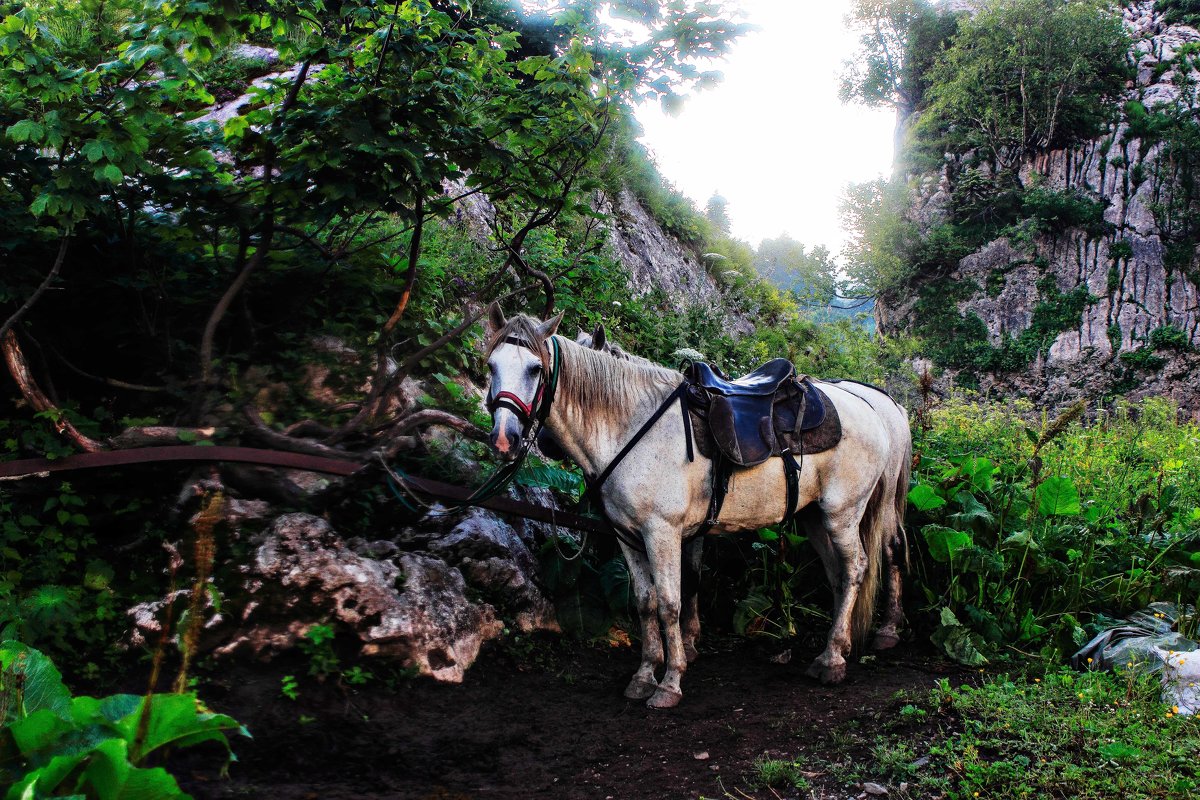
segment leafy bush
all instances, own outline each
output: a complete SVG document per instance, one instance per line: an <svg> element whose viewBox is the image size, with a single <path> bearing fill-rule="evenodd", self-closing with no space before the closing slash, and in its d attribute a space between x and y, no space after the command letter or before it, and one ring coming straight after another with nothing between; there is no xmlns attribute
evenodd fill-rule
<svg viewBox="0 0 1200 800"><path fill-rule="evenodd" d="M70 795L103 798L188 798L165 768L143 766L150 758L170 748L187 748L211 741L225 749L228 761L233 759L227 736L232 733L248 736L248 732L232 718L208 711L194 694L115 695L101 699L85 696L72 697L52 662L42 653L17 642L5 640L0 647L0 786L9 798L32 798Z"/></svg>
<svg viewBox="0 0 1200 800"><path fill-rule="evenodd" d="M1089 198L1075 190L1054 191L1041 187L1034 187L1025 192L1022 201L1023 213L1039 222L1042 229L1049 232L1060 232L1068 228L1076 227L1084 229L1093 236L1100 236L1108 232L1109 226L1104 219L1105 203Z"/></svg>
<svg viewBox="0 0 1200 800"><path fill-rule="evenodd" d="M920 584L930 610L938 614L934 640L954 657L975 664L1011 645L1025 652L1041 649L1048 654L1068 652L1086 640L1085 622L1101 613L1120 615L1156 599L1192 599L1200 592L1200 573L1192 554L1200 550L1200 431L1194 425L1176 423L1174 407L1164 401L1147 401L1139 406L1122 406L1089 425L1081 419L1082 404L1062 416L1033 425L1025 421L1033 410L1025 402L1002 408L952 400L928 413L929 428L916 431L915 448L920 460L909 497L912 509L909 528L923 545L924 563Z"/></svg>
<svg viewBox="0 0 1200 800"><path fill-rule="evenodd" d="M1112 101L1121 95L1127 75L1126 55L1130 42L1119 17L1106 2L1061 3L1054 0L990 0L975 14L963 20L952 41L930 70L929 107L919 124L922 137L947 138L956 152L975 148L1002 170L1014 170L1026 156L1094 136L1112 115Z"/></svg>
<svg viewBox="0 0 1200 800"><path fill-rule="evenodd" d="M1155 10L1163 15L1164 21L1168 23L1181 23L1193 26L1200 26L1200 0L1155 0Z"/></svg>
<svg viewBox="0 0 1200 800"><path fill-rule="evenodd" d="M1174 325L1163 325L1151 331L1148 339L1150 346L1156 349L1169 349L1179 351L1186 351L1192 348L1188 334L1182 329Z"/></svg>

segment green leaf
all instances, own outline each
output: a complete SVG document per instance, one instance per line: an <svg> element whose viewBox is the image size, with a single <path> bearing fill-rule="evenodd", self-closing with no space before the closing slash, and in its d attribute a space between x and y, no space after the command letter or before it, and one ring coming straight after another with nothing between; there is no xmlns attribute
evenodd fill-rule
<svg viewBox="0 0 1200 800"><path fill-rule="evenodd" d="M36 650L18 642L10 640L0 643L0 667L3 671L3 691L6 695L14 690L13 683L17 676L24 676L20 707L8 707L9 718L24 716L46 708L65 720L70 718L70 694L63 682L60 673L48 657Z"/></svg>
<svg viewBox="0 0 1200 800"><path fill-rule="evenodd" d="M241 138L249 127L249 120L243 116L235 116L228 119L223 126L223 132L226 139L234 139Z"/></svg>
<svg viewBox="0 0 1200 800"><path fill-rule="evenodd" d="M127 741L119 739L108 739L95 748L83 776L84 782L90 786L98 800L170 800L187 797L182 791L173 777L162 768L142 769L130 763Z"/></svg>
<svg viewBox="0 0 1200 800"><path fill-rule="evenodd" d="M81 151L90 163L94 163L105 157L105 150L103 145L98 140L91 140L84 144Z"/></svg>
<svg viewBox="0 0 1200 800"><path fill-rule="evenodd" d="M930 511L946 505L947 501L938 493L937 489L930 485L922 483L914 487L908 494L908 500L920 511Z"/></svg>
<svg viewBox="0 0 1200 800"><path fill-rule="evenodd" d="M934 524L922 527L922 534L927 543L931 557L942 564L950 562L958 551L973 544L973 540L970 533Z"/></svg>
<svg viewBox="0 0 1200 800"><path fill-rule="evenodd" d="M6 132L9 138L16 142L22 142L29 141L33 143L39 142L44 136L45 131L44 126L33 120L27 119L23 119L8 127Z"/></svg>
<svg viewBox="0 0 1200 800"><path fill-rule="evenodd" d="M981 651L984 645L981 637L963 627L951 609L943 607L940 615L941 623L931 637L931 641L946 653L951 659L967 665L978 666L987 663L987 659Z"/></svg>
<svg viewBox="0 0 1200 800"><path fill-rule="evenodd" d="M102 179L115 185L122 182L124 176L121 170L115 164L107 164L96 171L96 175L97 179Z"/></svg>
<svg viewBox="0 0 1200 800"><path fill-rule="evenodd" d="M224 715L207 712L193 693L178 694L158 694L151 697L148 727L139 752L132 754L135 761L139 762L155 750L168 745L188 746L203 741L219 741L228 748L226 732L245 733L244 728L232 718ZM138 708L116 724L128 742L133 742L142 712L142 704Z"/></svg>
<svg viewBox="0 0 1200 800"><path fill-rule="evenodd" d="M995 518L987 508L969 492L960 492L955 495L955 500L963 510L954 514L950 518L954 523L962 527L968 527L978 530L985 530L995 523Z"/></svg>
<svg viewBox="0 0 1200 800"><path fill-rule="evenodd" d="M11 723L8 728L20 753L28 757L49 748L66 733L74 729L73 723L47 708L43 708Z"/></svg>
<svg viewBox="0 0 1200 800"><path fill-rule="evenodd" d="M1077 490L1070 478L1063 476L1054 476L1047 479L1038 486L1036 493L1039 513L1044 516L1065 516L1076 515L1081 512L1081 505Z"/></svg>

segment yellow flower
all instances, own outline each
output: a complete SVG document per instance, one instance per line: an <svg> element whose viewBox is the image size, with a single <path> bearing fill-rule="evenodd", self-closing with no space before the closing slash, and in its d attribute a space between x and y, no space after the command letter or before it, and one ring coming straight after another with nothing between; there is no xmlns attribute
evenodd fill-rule
<svg viewBox="0 0 1200 800"><path fill-rule="evenodd" d="M1172 711L1175 715L1179 713L1179 708L1177 705L1172 707Z"/></svg>
<svg viewBox="0 0 1200 800"><path fill-rule="evenodd" d="M1087 660L1087 663L1093 663L1093 658L1089 657Z"/></svg>

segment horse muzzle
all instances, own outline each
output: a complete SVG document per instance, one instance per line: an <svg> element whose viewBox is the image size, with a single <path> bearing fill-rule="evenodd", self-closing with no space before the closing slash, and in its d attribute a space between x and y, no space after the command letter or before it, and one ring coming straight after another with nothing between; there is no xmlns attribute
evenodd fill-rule
<svg viewBox="0 0 1200 800"><path fill-rule="evenodd" d="M516 458L519 452L523 434L522 427L511 412L502 409L496 413L493 429L490 436L490 443L493 449L500 458L510 462Z"/></svg>

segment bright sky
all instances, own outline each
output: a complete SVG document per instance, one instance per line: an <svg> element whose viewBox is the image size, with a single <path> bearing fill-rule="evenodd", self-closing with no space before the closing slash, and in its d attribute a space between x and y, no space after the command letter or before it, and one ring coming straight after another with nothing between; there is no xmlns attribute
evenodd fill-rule
<svg viewBox="0 0 1200 800"><path fill-rule="evenodd" d="M726 75L719 87L690 96L678 117L666 116L656 104L642 106L636 114L646 131L642 140L652 151L663 174L701 209L715 191L726 197L734 235L753 243L785 233L807 245L825 244L836 256L846 238L837 209L845 185L891 173L894 112L842 105L837 98L839 71L856 50L857 36L843 25L849 0L733 0L745 12L745 21L761 28L738 42L723 64L715 65Z"/></svg>

